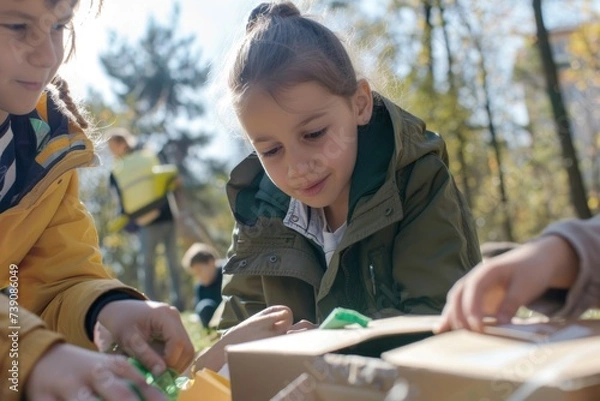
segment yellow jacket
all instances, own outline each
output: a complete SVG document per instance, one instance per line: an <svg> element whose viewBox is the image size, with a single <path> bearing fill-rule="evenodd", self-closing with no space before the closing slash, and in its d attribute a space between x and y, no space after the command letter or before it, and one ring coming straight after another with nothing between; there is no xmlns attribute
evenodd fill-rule
<svg viewBox="0 0 600 401"><path fill-rule="evenodd" d="M94 348L85 330L86 313L97 298L109 290L120 289L140 298L141 294L112 278L101 262L97 233L91 216L79 199L76 168L91 164L95 158L92 145L81 129L62 118L62 130L51 126L47 138L37 143L44 143L35 158L36 168L42 167L43 173L17 204L0 214L0 288L11 285L10 297L0 296L0 368L0 400L18 400L23 394L25 381L34 363L56 341L66 341L87 348ZM37 114L44 121L48 121L47 111L53 104L44 94L37 108ZM13 131L16 137L27 134Z"/></svg>

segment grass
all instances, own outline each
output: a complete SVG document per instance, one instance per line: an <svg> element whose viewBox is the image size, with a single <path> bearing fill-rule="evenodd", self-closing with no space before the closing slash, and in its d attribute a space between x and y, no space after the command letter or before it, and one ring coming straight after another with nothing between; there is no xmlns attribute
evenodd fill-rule
<svg viewBox="0 0 600 401"><path fill-rule="evenodd" d="M205 329L202 325L196 313L192 312L182 312L181 317L184 325L189 335L194 346L195 351L197 352L211 345L219 339L219 335L215 330Z"/></svg>

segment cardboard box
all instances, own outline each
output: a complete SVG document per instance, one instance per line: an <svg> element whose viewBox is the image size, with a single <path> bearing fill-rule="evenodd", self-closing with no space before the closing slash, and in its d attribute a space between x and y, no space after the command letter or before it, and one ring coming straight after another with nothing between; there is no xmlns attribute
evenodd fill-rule
<svg viewBox="0 0 600 401"><path fill-rule="evenodd" d="M383 352L432 336L432 329L439 320L438 316L402 316L392 318L370 321L368 328L352 327L336 330L313 330L262 340L230 346L226 349L230 375L232 395L233 401L262 401L269 400L303 373L307 373L322 381L326 372L319 371L315 362L319 357L328 353L348 354L379 358Z"/></svg>
<svg viewBox="0 0 600 401"><path fill-rule="evenodd" d="M383 400L393 389L396 401L401 401L408 392L408 384L403 381L398 383L399 377L398 368L378 358L372 358L350 355L327 354L315 361L314 367L316 371L323 372L323 377L318 378L305 372L270 400L273 401L372 401Z"/></svg>
<svg viewBox="0 0 600 401"><path fill-rule="evenodd" d="M600 320L582 320L572 322L505 325L487 328L488 334L459 331L442 334L402 348L384 353L381 358L399 367L400 376L408 380L410 384L410 400L481 401L523 401L593 401L600 400Z"/></svg>

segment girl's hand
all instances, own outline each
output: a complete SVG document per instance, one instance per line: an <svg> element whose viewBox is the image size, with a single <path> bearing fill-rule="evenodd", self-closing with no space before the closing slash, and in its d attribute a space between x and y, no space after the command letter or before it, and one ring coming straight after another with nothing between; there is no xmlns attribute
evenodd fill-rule
<svg viewBox="0 0 600 401"><path fill-rule="evenodd" d="M189 368L184 374L190 376L194 372L207 368L217 372L223 367L226 362L225 346L230 345L277 336L284 334L292 327L293 317L292 311L287 306L271 306L257 313L228 330L218 342L200 353Z"/></svg>
<svg viewBox="0 0 600 401"><path fill-rule="evenodd" d="M271 306L255 314L227 331L223 338L228 344L232 344L256 340L285 334L292 326L293 320L293 314L290 308L280 305Z"/></svg>
<svg viewBox="0 0 600 401"><path fill-rule="evenodd" d="M37 362L30 374L25 385L25 393L26 399L45 401L80 400L95 400L99 398L105 401L136 401L141 399L137 392L147 401L167 401L159 390L147 384L141 374L121 356L100 354L67 344L58 344L51 347Z"/></svg>
<svg viewBox="0 0 600 401"><path fill-rule="evenodd" d="M98 317L98 321L111 334L113 339L127 354L136 358L156 376L165 372L167 365L181 373L190 363L194 355L194 348L184 327L177 309L166 304L151 301L123 300L110 303L103 308ZM163 356L158 354L151 346L151 342L164 344Z"/></svg>
<svg viewBox="0 0 600 401"><path fill-rule="evenodd" d="M296 323L289 328L286 334L290 334L318 328L319 326L307 320L300 320L300 321Z"/></svg>
<svg viewBox="0 0 600 401"><path fill-rule="evenodd" d="M566 241L556 236L548 236L534 242L525 244L511 251L491 259L479 265L455 284L448 294L447 303L443 311L440 325L436 331L440 332L462 328L482 332L484 317L494 317L499 324L508 323L520 307L528 304L539 297L550 288L568 288L574 282L578 272L578 259L576 253Z"/></svg>

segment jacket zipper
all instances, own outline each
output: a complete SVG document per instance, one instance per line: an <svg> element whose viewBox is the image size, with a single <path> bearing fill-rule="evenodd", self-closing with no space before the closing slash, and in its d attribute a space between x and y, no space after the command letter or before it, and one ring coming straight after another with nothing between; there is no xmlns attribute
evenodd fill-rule
<svg viewBox="0 0 600 401"><path fill-rule="evenodd" d="M376 297L377 293L376 283L375 280L375 276L374 267L372 263L369 265L370 280L371 278L373 296Z"/></svg>

